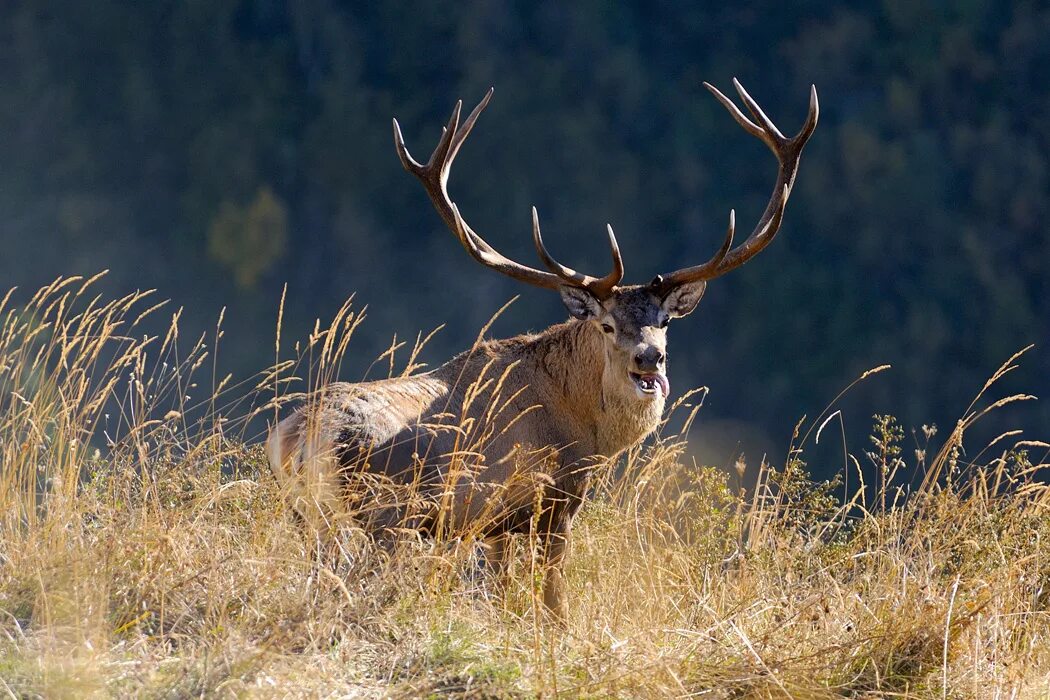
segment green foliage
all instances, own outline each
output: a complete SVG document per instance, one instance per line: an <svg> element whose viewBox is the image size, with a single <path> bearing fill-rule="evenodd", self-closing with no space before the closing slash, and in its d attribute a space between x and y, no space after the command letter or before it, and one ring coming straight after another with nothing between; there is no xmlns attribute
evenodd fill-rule
<svg viewBox="0 0 1050 700"><path fill-rule="evenodd" d="M904 437L904 431L893 415L873 415L874 427L869 439L875 447L875 451L866 453L870 460L879 467L882 474L887 474L901 462L900 458L901 452L900 443Z"/></svg>

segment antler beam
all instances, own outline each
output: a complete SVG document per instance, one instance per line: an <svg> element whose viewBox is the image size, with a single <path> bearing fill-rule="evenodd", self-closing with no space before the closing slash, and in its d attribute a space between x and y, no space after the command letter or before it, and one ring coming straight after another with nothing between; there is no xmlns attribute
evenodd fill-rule
<svg viewBox="0 0 1050 700"><path fill-rule="evenodd" d="M659 276L653 281L652 288L661 297L680 285L703 280L710 280L742 265L767 247L779 230L787 202L796 176L802 150L816 128L819 114L819 105L815 86L811 86L809 108L805 123L797 135L789 139L785 137L735 77L733 83L741 99L755 120L750 119L725 95L709 83L704 84L744 130L763 141L773 152L779 163L777 179L769 202L760 220L751 235L739 246L732 248L735 231L735 213L731 211L727 234L721 247L714 257L702 264Z"/></svg>
<svg viewBox="0 0 1050 700"><path fill-rule="evenodd" d="M458 101L435 149L427 163L423 165L414 160L408 151L398 122L393 120L395 147L404 168L420 180L436 210L470 255L481 264L519 281L543 288L556 289L564 285L586 288L599 299L609 299L624 273L622 258L612 228L607 227L613 262L612 272L598 279L559 264L543 246L536 209L533 207L533 239L540 257L550 272L539 270L516 262L499 253L466 223L447 191L447 183L452 163L481 113L488 104L493 93L491 89L460 126L462 101Z"/></svg>

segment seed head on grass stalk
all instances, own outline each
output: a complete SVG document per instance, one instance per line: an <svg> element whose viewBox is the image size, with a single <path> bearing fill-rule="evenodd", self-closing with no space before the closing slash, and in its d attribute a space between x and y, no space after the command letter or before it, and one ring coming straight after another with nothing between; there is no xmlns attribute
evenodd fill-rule
<svg viewBox="0 0 1050 700"><path fill-rule="evenodd" d="M724 473L691 462L684 435L671 430L604 469L576 527L566 581L577 601L561 633L538 623L538 597L530 565L513 573L501 595L494 596L467 541L414 541L386 558L360 530L347 530L336 557L311 559L256 446L236 439L248 416L270 416L280 401L317 383L309 353L329 371L352 346L320 329L312 346L252 378L192 387L214 348L195 337L180 348L179 311L156 339L140 337L155 302L139 293L110 301L94 292L94 280L59 280L22 302L17 292L0 298L0 688L25 696L165 696L281 693L404 696L451 693L514 697L536 695L666 697L1042 696L1048 689L1050 627L1048 490L1037 478L1048 442L1007 431L982 450L955 450L985 412L978 401L941 445L931 443L927 483L879 507L864 508L856 493L831 511L806 500L820 491L800 465L809 457L804 439L789 452L799 467L763 465L755 493L739 494ZM484 420L461 427L463 459L494 433ZM687 427L697 415L703 393L676 407ZM916 472L916 461L902 449L899 474ZM490 418L508 409L506 386L501 401L485 406ZM334 333L359 329L343 313ZM1017 404L991 400L996 412ZM221 430L201 422L225 417Z"/></svg>

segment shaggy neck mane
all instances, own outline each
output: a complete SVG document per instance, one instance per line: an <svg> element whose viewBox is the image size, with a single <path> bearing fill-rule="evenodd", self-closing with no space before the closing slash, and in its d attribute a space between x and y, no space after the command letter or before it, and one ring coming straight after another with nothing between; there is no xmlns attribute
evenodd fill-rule
<svg viewBox="0 0 1050 700"><path fill-rule="evenodd" d="M540 362L540 368L551 380L552 389L562 394L576 415L583 419L602 410L604 401L602 383L605 361L605 355L600 331L590 323L572 320L552 327L533 338L536 359Z"/></svg>

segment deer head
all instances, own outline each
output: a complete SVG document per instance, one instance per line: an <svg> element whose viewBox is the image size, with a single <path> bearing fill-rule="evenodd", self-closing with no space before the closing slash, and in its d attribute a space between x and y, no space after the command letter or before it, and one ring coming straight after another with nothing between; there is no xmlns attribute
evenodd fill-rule
<svg viewBox="0 0 1050 700"><path fill-rule="evenodd" d="M777 179L769 202L755 229L742 244L734 247L735 215L731 210L727 232L720 248L709 261L655 277L648 285L620 285L625 269L611 225L607 227L613 269L603 277L595 277L573 270L554 260L543 244L536 208L532 209L533 241L546 271L520 264L499 253L466 223L446 190L452 162L493 94L492 88L461 125L462 100L458 102L433 154L425 165L414 160L408 152L397 120L393 121L395 145L404 168L420 180L439 214L471 256L485 266L528 284L558 291L571 316L592 325L603 334L605 359L603 382L607 389L616 389L639 400L663 402L668 394L666 336L669 320L691 314L702 297L708 281L744 264L768 245L778 232L804 147L816 127L819 110L815 86L811 88L808 116L800 132L790 139L784 136L734 77L733 84L754 120L744 115L734 103L711 84L704 84L745 130L769 146L779 162Z"/></svg>

